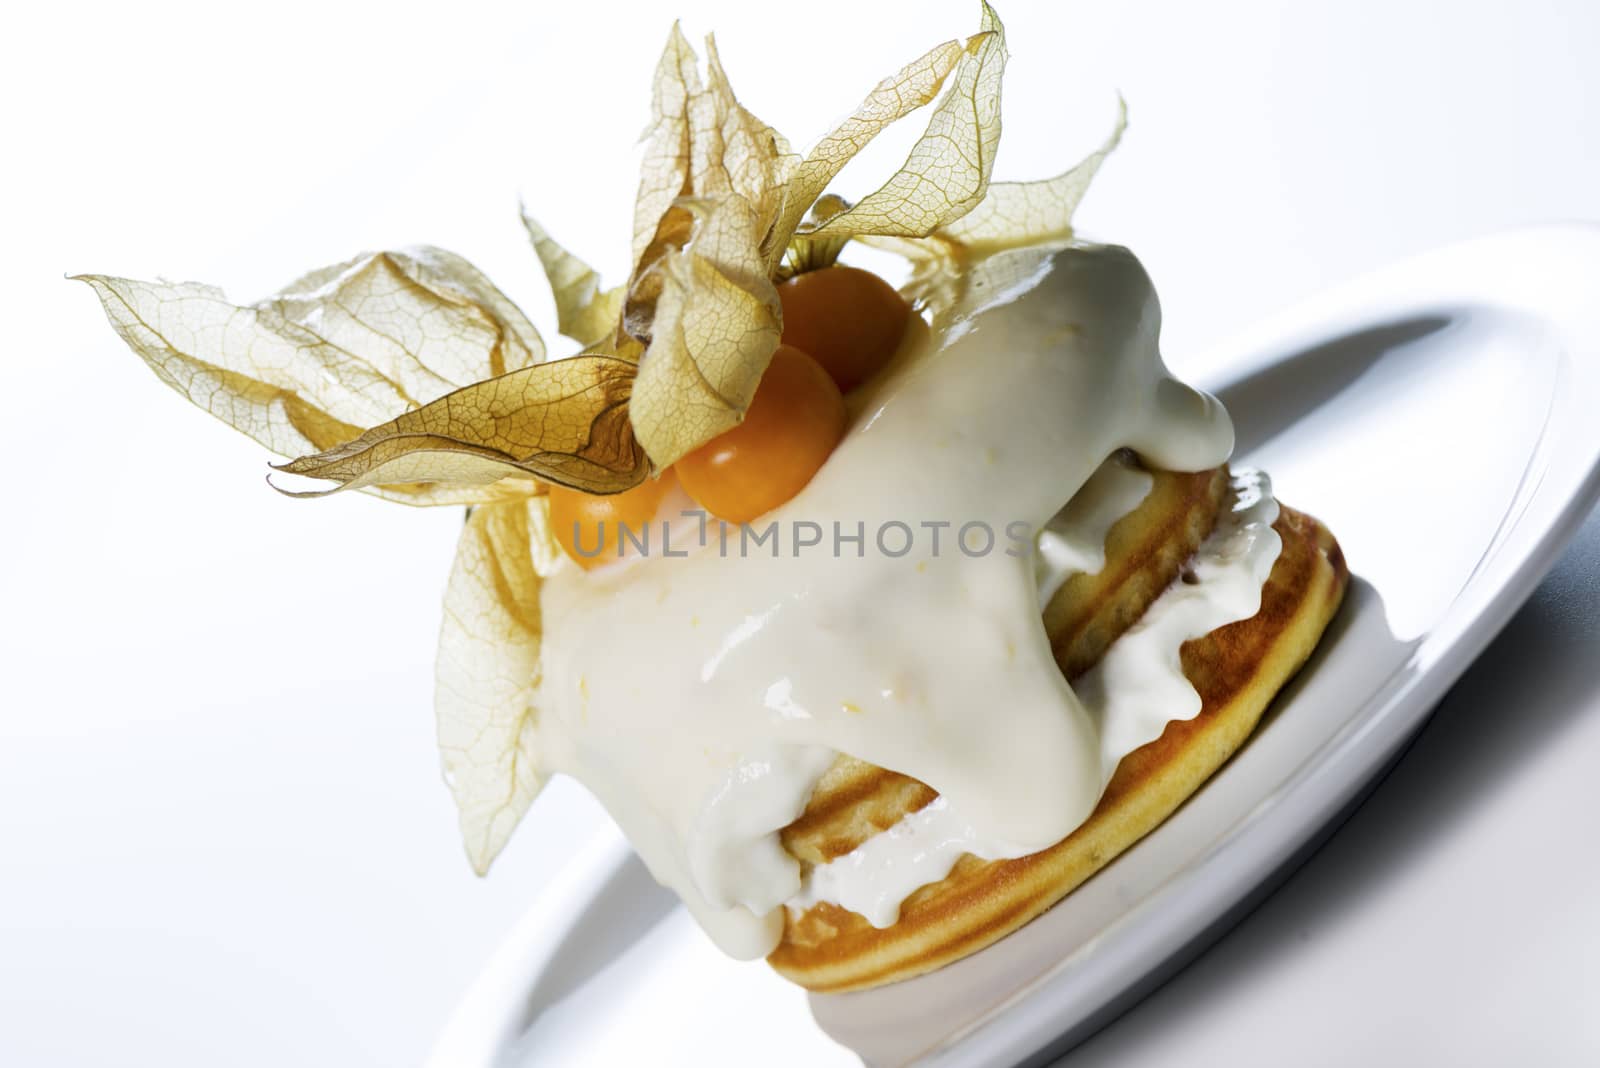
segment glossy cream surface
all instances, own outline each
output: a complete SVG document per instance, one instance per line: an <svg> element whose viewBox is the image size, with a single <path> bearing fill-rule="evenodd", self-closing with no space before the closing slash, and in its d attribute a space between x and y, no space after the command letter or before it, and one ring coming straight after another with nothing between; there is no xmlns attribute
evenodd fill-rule
<svg viewBox="0 0 1600 1068"><path fill-rule="evenodd" d="M744 958L765 955L781 937L784 904L802 890L798 864L780 846L776 833L802 811L817 779L840 752L917 778L933 786L987 848L1018 856L1056 843L1086 818L1103 789L1102 726L1057 670L1043 630L1032 540L1117 449L1132 448L1151 466L1197 471L1223 463L1232 449L1232 427L1220 404L1168 376L1157 347L1159 308L1149 279L1131 252L1111 246L1067 246L1002 253L975 267L965 304L874 391L834 454L800 494L754 526L773 525L777 541L741 551L737 529L723 549L714 529L703 548L687 537L665 552L586 572L567 566L545 581L539 744L548 771L574 775L605 804L658 880L674 889L725 951Z"/></svg>
<svg viewBox="0 0 1600 1068"><path fill-rule="evenodd" d="M1059 512L1048 521L1035 540L1035 577L1041 612L1069 578L1078 573L1097 574L1105 565L1107 536L1116 522L1134 510L1148 495L1154 483L1153 477L1121 453L1107 459Z"/></svg>
<svg viewBox="0 0 1600 1068"><path fill-rule="evenodd" d="M1202 700L1181 671L1181 645L1225 625L1252 617L1259 611L1263 586L1282 549L1281 539L1272 527L1279 513L1266 476L1254 470L1236 473L1215 528L1188 563L1184 578L1163 592L1135 625L1117 639L1099 662L1075 682L1075 691L1098 735L1102 790L1125 755L1161 736L1169 721L1193 719L1201 710ZM904 899L919 887L946 877L962 854L969 853L988 860L1022 856L989 839L943 796L848 853L812 869L790 906L800 910L825 900L859 913L880 928L896 922ZM1102 557L1088 572L1105 565Z"/></svg>

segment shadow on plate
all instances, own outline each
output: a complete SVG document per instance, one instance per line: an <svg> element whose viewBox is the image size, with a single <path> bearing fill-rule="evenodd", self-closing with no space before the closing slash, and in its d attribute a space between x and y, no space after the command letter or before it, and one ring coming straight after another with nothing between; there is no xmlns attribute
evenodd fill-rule
<svg viewBox="0 0 1600 1068"><path fill-rule="evenodd" d="M678 905L675 896L657 884L637 856L632 854L587 907L588 914L605 919L602 923L574 925L572 933L559 947L526 997L526 1009L518 1022L517 1033L527 1033L543 1011L555 1006L580 988L642 938Z"/></svg>
<svg viewBox="0 0 1600 1068"><path fill-rule="evenodd" d="M1327 405L1356 383L1366 372L1396 350L1449 328L1456 320L1443 316L1419 316L1343 335L1336 340L1306 350L1225 388L1221 396L1235 422L1236 453L1243 455L1276 438L1312 410Z"/></svg>

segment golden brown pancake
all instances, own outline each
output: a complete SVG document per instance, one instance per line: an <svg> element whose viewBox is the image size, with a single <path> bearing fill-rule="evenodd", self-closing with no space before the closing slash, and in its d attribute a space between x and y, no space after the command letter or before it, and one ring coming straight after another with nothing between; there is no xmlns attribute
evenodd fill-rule
<svg viewBox="0 0 1600 1068"><path fill-rule="evenodd" d="M1152 489L1138 507L1111 527L1106 537L1105 565L1095 574L1077 573L1066 581L1044 609L1044 626L1059 665L1070 680L1100 660L1112 642L1142 616L1151 603L1179 576L1181 568L1212 530L1230 484L1226 467L1195 473L1152 471Z"/></svg>
<svg viewBox="0 0 1600 1068"><path fill-rule="evenodd" d="M1095 575L1076 574L1055 593L1044 612L1045 629L1064 672L1071 679L1096 662L1113 640L1139 618L1158 595L1177 579L1180 568L1212 529L1229 481L1225 468L1190 474L1154 470L1152 489L1136 509L1113 525L1106 538L1106 565ZM814 788L805 812L781 833L785 849L809 866L843 855L933 800L938 795L918 780L842 755Z"/></svg>
<svg viewBox="0 0 1600 1068"><path fill-rule="evenodd" d="M1349 576L1336 541L1316 520L1282 507L1275 527L1284 545L1265 585L1258 614L1183 644L1183 670L1203 701L1195 719L1170 722L1161 737L1124 757L1090 819L1048 850L1015 860L989 861L964 855L946 878L918 889L904 903L896 924L875 929L864 917L827 902L789 915L782 943L767 959L781 974L815 991L840 991L866 988L922 974L985 947L1039 915L1166 818L1244 743L1273 697L1310 655L1342 597ZM1190 475L1155 471L1155 486L1140 507L1113 527L1107 537L1107 564L1096 576L1078 575L1058 592L1045 611L1046 630L1068 679L1088 669L1173 580L1213 524L1229 481L1224 469ZM935 799L936 791L913 779L845 757L818 782L805 812L782 833L783 845L807 867L841 856Z"/></svg>

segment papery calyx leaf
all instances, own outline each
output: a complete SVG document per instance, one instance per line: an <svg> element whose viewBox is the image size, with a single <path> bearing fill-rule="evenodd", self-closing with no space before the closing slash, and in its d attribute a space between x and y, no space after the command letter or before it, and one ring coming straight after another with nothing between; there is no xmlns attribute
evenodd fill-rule
<svg viewBox="0 0 1600 1068"><path fill-rule="evenodd" d="M765 219L775 214L787 183L799 161L784 137L744 107L736 98L713 37L708 36L706 90L691 102L692 153L691 196L734 194L745 199L758 217Z"/></svg>
<svg viewBox="0 0 1600 1068"><path fill-rule="evenodd" d="M524 209L520 215L551 287L561 333L586 347L597 345L610 337L618 325L626 292L624 285L602 291L598 272L555 241L543 227Z"/></svg>
<svg viewBox="0 0 1600 1068"><path fill-rule="evenodd" d="M484 874L543 785L536 743L538 720L537 698L543 625L539 599L540 577L533 564L531 515L545 506L543 498L479 506L471 511L462 532L446 592L436 665L435 712L444 774L456 803L468 857L477 873Z"/></svg>
<svg viewBox="0 0 1600 1068"><path fill-rule="evenodd" d="M614 493L633 486L646 477L650 468L629 427L628 404L637 368L632 362L608 356L583 355L545 363L473 384L373 428L336 447L277 467L279 471L339 483L330 489L291 495L316 496L377 484L422 482L465 487L487 485L505 478L539 479L594 493Z"/></svg>
<svg viewBox="0 0 1600 1068"><path fill-rule="evenodd" d="M692 249L671 252L658 267L662 288L657 304L651 343L641 363L632 405L632 420L639 442L659 468L739 423L779 342L781 312L776 291L766 275L758 247L757 219L741 197L713 202L699 218Z"/></svg>
<svg viewBox="0 0 1600 1068"><path fill-rule="evenodd" d="M518 309L464 259L434 248L367 254L306 275L272 298L250 305L234 305L218 288L194 283L147 282L101 275L80 276L95 292L115 330L163 381L204 409L285 457L330 449L359 435L364 427L383 422L472 382L535 365L545 355L541 338ZM370 487L374 493L411 503L446 503L460 499L439 486L387 485ZM477 490L471 499L495 499L507 488Z"/></svg>
<svg viewBox="0 0 1600 1068"><path fill-rule="evenodd" d="M852 115L817 143L795 170L786 190L782 209L763 245L770 271L775 270L802 219L845 165L889 125L935 100L965 51L960 41L943 42L877 85Z"/></svg>
<svg viewBox="0 0 1600 1068"><path fill-rule="evenodd" d="M654 73L652 85L652 118L644 138L646 144L635 201L632 257L635 282L656 258L649 254L677 199L692 192L689 177L691 147L689 100L702 90L698 58L675 22Z"/></svg>
<svg viewBox="0 0 1600 1068"><path fill-rule="evenodd" d="M1107 156L1119 145L1127 124L1126 103L1119 99L1118 114L1113 131L1101 147L1064 173L1041 181L993 183L983 201L970 213L942 228L941 235L976 252L1068 239L1072 236L1072 220L1075 210Z"/></svg>
<svg viewBox="0 0 1600 1068"><path fill-rule="evenodd" d="M652 121L641 179L635 235L636 261L624 315L625 332L647 343L630 409L640 445L659 468L739 422L777 345L781 312L760 247L795 162L784 139L737 102L712 40L708 42L709 64L702 78L697 57L675 26L657 70ZM651 226L642 217L646 204L663 206Z"/></svg>
<svg viewBox="0 0 1600 1068"><path fill-rule="evenodd" d="M924 236L960 218L980 203L988 187L1001 130L1000 101L1002 78L1007 55L1003 27L993 9L985 2L980 32L967 41L949 89L936 106L927 128L911 150L904 165L885 184L817 228L818 235Z"/></svg>
<svg viewBox="0 0 1600 1068"><path fill-rule="evenodd" d="M971 210L985 195L999 132L999 87L1005 59L1003 27L986 4L980 31L964 43L952 41L933 49L875 88L856 111L801 161L791 155L784 140L737 103L712 41L704 78L693 51L675 26L656 71L653 116L636 208L635 265L624 316L626 333L647 343L632 409L639 440L655 465L662 467L740 422L779 339L780 314L771 283L803 217L848 160L892 122L937 99L928 128L901 169L882 188L806 233L820 243L867 233L925 234Z"/></svg>
<svg viewBox="0 0 1600 1068"><path fill-rule="evenodd" d="M1127 126L1126 105L1119 99L1118 117L1111 134L1099 148L1062 174L1040 181L993 183L983 202L965 217L923 238L865 236L860 239L869 246L901 255L911 263L913 273L901 291L931 314L935 327L941 326L947 314L958 305L971 280L971 266L976 259L1001 250L1069 240L1074 236L1073 220L1076 209L1106 157L1117 147Z"/></svg>

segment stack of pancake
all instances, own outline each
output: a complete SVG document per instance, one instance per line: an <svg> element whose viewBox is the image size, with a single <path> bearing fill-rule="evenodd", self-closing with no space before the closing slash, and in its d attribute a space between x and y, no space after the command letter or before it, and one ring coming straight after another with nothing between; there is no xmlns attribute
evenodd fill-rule
<svg viewBox="0 0 1600 1068"><path fill-rule="evenodd" d="M1169 722L1162 736L1123 758L1091 817L1057 845L1020 859L990 861L964 854L947 877L916 890L904 901L897 922L881 930L856 913L826 901L789 913L782 942L768 960L782 975L814 991L847 991L910 978L952 962L1003 938L1052 906L1170 815L1246 741L1274 696L1307 660L1343 597L1349 575L1337 543L1319 521L1281 505L1275 527L1283 546L1264 587L1258 614L1183 644L1182 670L1203 701L1197 717ZM1109 529L1105 565L1098 573L1074 575L1056 592L1044 610L1044 625L1062 672L1071 681L1090 668L1172 583L1184 580L1186 563L1210 532L1229 493L1226 467L1195 473L1152 471L1153 488L1141 504ZM806 870L844 855L935 800L937 792L915 779L842 756L818 783L804 813L782 832L782 842Z"/></svg>

